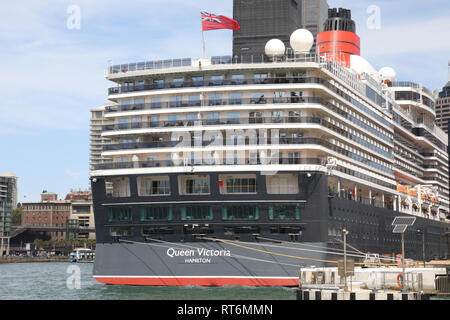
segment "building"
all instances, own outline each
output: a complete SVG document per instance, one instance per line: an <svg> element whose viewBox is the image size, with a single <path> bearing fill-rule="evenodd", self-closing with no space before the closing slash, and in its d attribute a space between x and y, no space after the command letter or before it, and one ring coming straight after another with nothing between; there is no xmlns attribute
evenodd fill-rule
<svg viewBox="0 0 450 320"><path fill-rule="evenodd" d="M97 237L94 276L99 281L112 284L157 285L298 285L298 265L332 265L341 258L343 228L350 231L346 242L361 252L374 252L394 257L402 250L401 237L391 232L394 216L415 217L417 222L404 233L407 257L422 259L422 237L416 234L424 229L427 258L445 255L445 234L450 230L447 137L435 124L435 98L427 88L411 82L398 82L382 70L376 72L370 64L357 55L352 59L335 59L338 55L305 55L288 59L231 62L231 56L197 59L181 59L124 64L110 67L106 76L114 85L108 90L108 100L116 103L103 114L112 124L103 126L101 135L112 143L103 145L102 157L112 158L112 162L95 165L91 175ZM350 13L344 10L333 10L331 21L351 24ZM344 47L336 42L335 47L344 52ZM330 31L351 32L333 27ZM349 27L354 37L356 29Z"/></svg>
<svg viewBox="0 0 450 320"><path fill-rule="evenodd" d="M102 149L102 145L111 142L107 139L102 138L101 134L102 130L102 126L108 124L108 121L104 118L104 114L106 106L102 106L102 107L91 109L90 141L90 165L92 170L94 165L102 163L105 161L108 161L108 159L104 159L101 157Z"/></svg>
<svg viewBox="0 0 450 320"><path fill-rule="evenodd" d="M70 236L77 239L84 239L95 240L95 232L90 232L85 229L94 229L95 225L93 208L92 197L92 193L89 191L70 191L72 192L66 195L65 201L70 201L71 205L71 209L69 219L72 223L74 231L74 234Z"/></svg>
<svg viewBox="0 0 450 320"><path fill-rule="evenodd" d="M11 228L11 218L12 210L17 208L18 201L17 176L10 173L4 173L0 175L0 256L5 254L9 254L9 248Z"/></svg>
<svg viewBox="0 0 450 320"><path fill-rule="evenodd" d="M71 212L71 205L70 201L60 200L57 199L57 194L45 191L41 195L41 202L37 203L22 203L22 220L21 224L24 226L48 228L55 228L60 230L54 231L48 231L50 234L52 239L57 240L61 240L66 239L66 232L67 224L66 224Z"/></svg>
<svg viewBox="0 0 450 320"><path fill-rule="evenodd" d="M263 56L266 43L272 39L279 39L284 42L288 49L290 36L295 30L303 27L309 29L315 36L320 31L325 20L328 6L325 0L234 0L233 3L233 18L238 21L241 29L233 32L233 57L250 56ZM311 51L314 52L314 46Z"/></svg>
<svg viewBox="0 0 450 320"><path fill-rule="evenodd" d="M436 123L441 129L447 133L449 132L450 110L450 80L444 87L440 93L436 103Z"/></svg>
<svg viewBox="0 0 450 320"><path fill-rule="evenodd" d="M326 0L301 0L302 6L302 17L301 21L302 25L302 28L309 30L313 34L315 41L311 51L316 52L316 46L317 36L320 32L324 31L324 24L328 16L328 11L329 7Z"/></svg>

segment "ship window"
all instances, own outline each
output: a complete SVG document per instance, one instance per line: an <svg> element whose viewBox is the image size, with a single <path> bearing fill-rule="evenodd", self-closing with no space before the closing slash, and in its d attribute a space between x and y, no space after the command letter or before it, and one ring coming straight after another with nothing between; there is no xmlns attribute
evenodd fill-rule
<svg viewBox="0 0 450 320"><path fill-rule="evenodd" d="M250 112L249 117L249 123L254 124L259 123L263 123L263 113L261 112Z"/></svg>
<svg viewBox="0 0 450 320"><path fill-rule="evenodd" d="M241 104L242 102L242 94L240 93L230 93L229 96L229 104L233 105L234 104Z"/></svg>
<svg viewBox="0 0 450 320"><path fill-rule="evenodd" d="M254 74L254 81L256 84L265 83L263 82L267 79L268 75L266 74Z"/></svg>
<svg viewBox="0 0 450 320"><path fill-rule="evenodd" d="M120 197L129 197L130 195L130 187L129 178L113 178L105 180L106 194L107 197L119 198Z"/></svg>
<svg viewBox="0 0 450 320"><path fill-rule="evenodd" d="M142 207L140 210L141 217L141 221L163 221L172 220L172 208L169 206L145 206L147 207Z"/></svg>
<svg viewBox="0 0 450 320"><path fill-rule="evenodd" d="M259 209L257 205L247 205L239 204L237 205L227 205L223 206L222 212L222 216L223 220L258 220L259 218Z"/></svg>
<svg viewBox="0 0 450 320"><path fill-rule="evenodd" d="M218 93L214 93L216 94L209 94L209 104L210 106L217 105L221 105L222 103L222 94Z"/></svg>
<svg viewBox="0 0 450 320"><path fill-rule="evenodd" d="M269 194L298 194L299 190L298 175L296 174L279 174L275 175L266 176L267 192ZM291 159L294 160L296 159Z"/></svg>
<svg viewBox="0 0 450 320"><path fill-rule="evenodd" d="M157 176L153 177L137 177L138 189L138 195L141 196L167 195L170 195L170 184L168 176Z"/></svg>
<svg viewBox="0 0 450 320"><path fill-rule="evenodd" d="M227 113L227 124L239 124L240 122L240 114L235 112L233 113Z"/></svg>
<svg viewBox="0 0 450 320"><path fill-rule="evenodd" d="M164 88L164 80L160 79L156 80L154 80L154 82L156 86L157 89L161 89Z"/></svg>
<svg viewBox="0 0 450 320"><path fill-rule="evenodd" d="M296 219L296 220L300 219L300 206L297 204L283 204L281 205L273 205L269 207L269 219L271 220L278 219L282 220L287 219Z"/></svg>
<svg viewBox="0 0 450 320"><path fill-rule="evenodd" d="M266 103L266 99L264 97L264 93L253 93L252 96L250 103L255 104L264 104Z"/></svg>
<svg viewBox="0 0 450 320"><path fill-rule="evenodd" d="M244 84L245 80L244 82L244 75L232 75L232 84Z"/></svg>
<svg viewBox="0 0 450 320"><path fill-rule="evenodd" d="M219 176L219 181L220 193L223 194L246 193L256 193L256 175L242 176L223 176Z"/></svg>
<svg viewBox="0 0 450 320"><path fill-rule="evenodd" d="M174 78L173 81L173 87L179 88L183 86L184 78Z"/></svg>
<svg viewBox="0 0 450 320"><path fill-rule="evenodd" d="M180 194L182 195L205 194L210 194L210 181L209 176L180 176L179 178Z"/></svg>
<svg viewBox="0 0 450 320"><path fill-rule="evenodd" d="M201 77L192 77L193 86L203 86L203 77L199 76Z"/></svg>
<svg viewBox="0 0 450 320"><path fill-rule="evenodd" d="M190 95L189 98L189 106L200 106L201 102L200 99L200 95Z"/></svg>
<svg viewBox="0 0 450 320"><path fill-rule="evenodd" d="M172 108L177 107L181 107L182 105L182 96L171 96L170 99L170 107Z"/></svg>
<svg viewBox="0 0 450 320"><path fill-rule="evenodd" d="M131 207L112 207L108 208L108 218L109 222L123 222L132 221L132 212Z"/></svg>
<svg viewBox="0 0 450 320"><path fill-rule="evenodd" d="M181 216L182 220L212 220L213 218L212 207L208 205L193 205L191 206L185 206L181 208Z"/></svg>
<svg viewBox="0 0 450 320"><path fill-rule="evenodd" d="M220 75L216 76L212 76L211 79L212 80L211 84L214 85L222 85L223 83L224 77L223 75Z"/></svg>

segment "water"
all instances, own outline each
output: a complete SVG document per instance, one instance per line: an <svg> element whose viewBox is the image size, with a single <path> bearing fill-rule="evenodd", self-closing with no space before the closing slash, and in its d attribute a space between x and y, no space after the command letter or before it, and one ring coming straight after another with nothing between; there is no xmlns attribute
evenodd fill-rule
<svg viewBox="0 0 450 320"><path fill-rule="evenodd" d="M78 264L64 263L9 263L0 265L0 300L50 300L54 299L63 300L187 300L296 300L295 288L273 287L248 287L238 286L216 287L211 288L194 286L178 287L119 286L106 285L98 282L92 277L93 264L89 263ZM68 267L79 267L80 273L80 288L76 289L76 282L71 280L75 275Z"/></svg>

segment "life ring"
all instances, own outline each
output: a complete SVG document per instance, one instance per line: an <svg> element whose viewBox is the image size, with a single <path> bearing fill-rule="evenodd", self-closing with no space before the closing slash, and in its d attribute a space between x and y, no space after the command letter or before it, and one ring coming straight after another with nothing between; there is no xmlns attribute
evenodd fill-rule
<svg viewBox="0 0 450 320"><path fill-rule="evenodd" d="M398 274L397 278L397 282L398 286L402 288L403 286L404 288L404 276L401 272L400 274ZM401 277L401 281L400 279Z"/></svg>

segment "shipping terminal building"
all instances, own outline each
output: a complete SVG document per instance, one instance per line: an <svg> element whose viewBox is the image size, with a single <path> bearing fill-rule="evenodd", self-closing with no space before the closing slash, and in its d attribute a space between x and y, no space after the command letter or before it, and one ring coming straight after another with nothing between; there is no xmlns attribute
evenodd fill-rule
<svg viewBox="0 0 450 320"><path fill-rule="evenodd" d="M235 33L233 55L198 59L194 58L139 62L110 66L105 77L114 84L107 92L108 103L100 115L105 118L98 141L102 146L101 161L94 163L91 175L97 241L94 277L102 283L138 285L207 285L297 286L299 267L311 265L335 266L343 252L342 229L350 230L346 241L352 246L351 255L358 263L368 252L380 254L387 263L396 263L396 255L401 252L401 236L393 233L392 221L397 216L415 217L417 222L405 232L406 258L422 260L422 238L426 241L426 258L448 257L448 235L450 231L448 145L447 135L435 125L436 96L422 85L408 81L397 81L395 70L389 66L377 71L359 54L360 40L350 10L330 9L315 43L314 35L291 17L300 15L301 1L234 1L235 17L241 25L241 33ZM275 15L275 8L280 8L285 30L264 30L271 38L262 40L260 30L250 31L251 20L245 18L249 13ZM273 10L261 9L277 2ZM258 41L265 42L263 49L256 47Z"/></svg>

